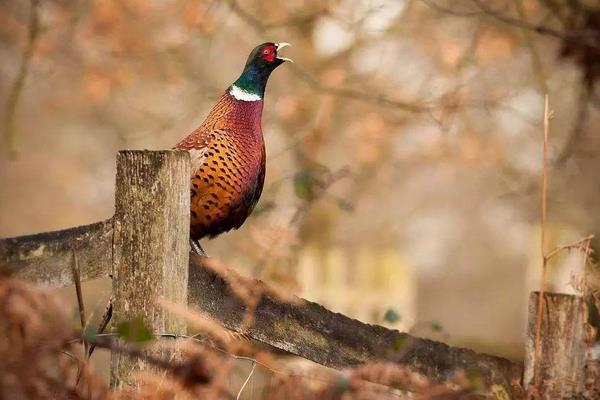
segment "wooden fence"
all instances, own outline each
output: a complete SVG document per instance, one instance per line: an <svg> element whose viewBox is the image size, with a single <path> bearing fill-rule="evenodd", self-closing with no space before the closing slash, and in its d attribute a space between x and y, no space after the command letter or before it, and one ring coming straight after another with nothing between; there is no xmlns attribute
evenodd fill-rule
<svg viewBox="0 0 600 400"><path fill-rule="evenodd" d="M534 317L537 304L535 293L531 298L525 366L502 358L423 339L375 325L369 325L328 310L318 304L301 299L289 302L264 289L256 306L252 326L242 326L248 306L231 287L228 279L205 263L203 259L189 252L189 187L190 165L188 152L175 151L121 151L117 155L116 210L114 217L102 222L60 231L0 240L0 270L34 282L60 287L74 284L72 270L73 254L77 255L81 282L112 275L114 306L113 320L117 322L139 317L155 332L186 333L186 326L183 320L168 313L155 300L160 298L199 309L229 329L243 333L253 339L332 368L343 368L376 361L387 360L409 367L425 375L432 381L444 381L460 368L476 375L483 384L482 394L492 399L520 398L533 379ZM538 373L542 383L539 393L545 398L561 398L582 394L586 385L584 372L587 350L583 335L587 314L585 303L577 296L545 294L544 305L543 341ZM115 384L127 383L132 372L146 368L143 362L113 353L111 372ZM239 276L233 271L227 271L228 275L248 285L267 287L264 283Z"/></svg>

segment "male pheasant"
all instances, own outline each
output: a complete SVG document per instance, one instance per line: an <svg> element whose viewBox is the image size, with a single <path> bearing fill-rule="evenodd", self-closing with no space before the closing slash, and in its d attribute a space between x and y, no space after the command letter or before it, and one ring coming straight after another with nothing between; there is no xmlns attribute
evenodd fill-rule
<svg viewBox="0 0 600 400"><path fill-rule="evenodd" d="M264 93L269 76L274 69L289 59L278 56L278 52L289 43L268 43L257 46L250 54L241 75L224 93L200 126L177 144L175 148L190 151L192 166L191 189L191 221L190 232L192 248L200 255L205 255L198 240L205 237L211 238L229 230L239 228L250 214L255 206L262 192L265 175L265 149L261 126Z"/></svg>

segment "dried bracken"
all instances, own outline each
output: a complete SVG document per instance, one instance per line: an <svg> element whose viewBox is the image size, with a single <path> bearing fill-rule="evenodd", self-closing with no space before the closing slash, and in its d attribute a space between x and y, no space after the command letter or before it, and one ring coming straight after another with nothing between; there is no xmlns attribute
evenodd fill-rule
<svg viewBox="0 0 600 400"><path fill-rule="evenodd" d="M163 306L185 318L199 334L195 336L179 336L159 332L151 345L142 346L119 339L115 334L100 334L87 339L97 347L120 352L142 360L151 367L136 375L132 386L120 389L111 389L91 367L89 361L82 357L81 331L74 328L67 305L54 290L39 287L10 278L0 278L0 328L5 333L0 340L0 398L21 399L151 400L182 399L238 399L258 366L272 378L261 383L261 398L320 399L460 398L472 388L470 382L460 374L447 382L434 384L420 374L392 363L377 363L339 371L313 365L301 373L289 367L281 367L273 354L253 345L242 336L230 333L207 317L163 301ZM235 375L239 360L251 361L252 366L243 383L232 390L231 377Z"/></svg>
<svg viewBox="0 0 600 400"><path fill-rule="evenodd" d="M101 399L106 397L107 388L99 379L91 373L88 366L79 359L80 345L73 341L74 336L68 312L67 304L58 297L52 290L38 287L12 279L0 278L0 329L3 333L0 337L0 397L14 399Z"/></svg>

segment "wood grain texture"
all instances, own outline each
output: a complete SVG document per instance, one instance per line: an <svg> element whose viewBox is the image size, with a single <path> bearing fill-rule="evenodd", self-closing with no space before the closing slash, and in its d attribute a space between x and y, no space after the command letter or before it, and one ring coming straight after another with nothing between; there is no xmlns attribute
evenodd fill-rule
<svg viewBox="0 0 600 400"><path fill-rule="evenodd" d="M112 266L112 243L113 235L112 219L101 222L69 229L12 238L0 239L0 270L31 282L58 287L62 287L74 284L72 271L73 251L77 252L82 282L106 276L110 273Z"/></svg>
<svg viewBox="0 0 600 400"><path fill-rule="evenodd" d="M585 340L585 328L588 312L586 303L581 296L553 293L545 293L543 300L540 362L538 368L540 387L536 389L543 399L555 399L572 398L582 394L585 389L585 367L588 347ZM530 388L534 381L535 336L535 324L538 305L539 292L532 292L529 299L528 320L526 343L524 380L526 388Z"/></svg>
<svg viewBox="0 0 600 400"><path fill-rule="evenodd" d="M301 299L296 302L286 302L272 295L263 294L255 312L253 325L243 332L251 338L332 368L346 368L374 361L388 360L412 368L434 381L444 381L460 368L481 379L487 394L494 398L521 398L522 394L520 386L522 371L521 365L499 357L474 352L466 349L451 347L443 343L422 339L380 326L366 324L341 314L332 312L318 304ZM229 329L239 332L246 310L246 304L234 294L223 275L204 265L201 257L190 254L190 273L189 304L206 313ZM236 275L235 280L250 285L266 285L262 282L238 276L234 271L227 270L227 275Z"/></svg>
<svg viewBox="0 0 600 400"><path fill-rule="evenodd" d="M113 325L140 318L152 332L171 332L182 335L186 329L184 321L165 311L156 301L160 298L182 305L187 304L189 237L189 212L190 208L189 185L190 168L189 153L181 151L123 151L118 153L117 162L116 211L114 219L114 248L113 290L114 302ZM121 386L130 384L132 374L150 367L142 361L112 353L111 377L113 385Z"/></svg>

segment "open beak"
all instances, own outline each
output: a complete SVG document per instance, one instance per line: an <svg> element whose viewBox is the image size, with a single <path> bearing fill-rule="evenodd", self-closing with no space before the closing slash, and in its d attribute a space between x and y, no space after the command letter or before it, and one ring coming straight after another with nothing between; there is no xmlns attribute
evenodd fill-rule
<svg viewBox="0 0 600 400"><path fill-rule="evenodd" d="M278 54L281 49L288 46L291 46L290 43L284 42L280 42L282 43L276 43L275 45L277 53ZM277 55L276 58L283 61L294 62L292 59L284 57L279 57L281 56Z"/></svg>

